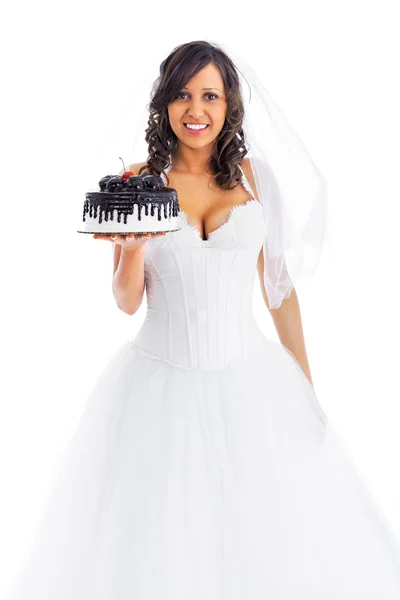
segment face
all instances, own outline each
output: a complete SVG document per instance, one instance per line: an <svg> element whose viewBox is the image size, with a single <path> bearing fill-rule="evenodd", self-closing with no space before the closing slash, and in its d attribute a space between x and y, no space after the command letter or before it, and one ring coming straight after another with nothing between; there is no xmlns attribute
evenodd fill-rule
<svg viewBox="0 0 400 600"><path fill-rule="evenodd" d="M174 101L168 105L168 114L171 127L180 142L194 149L211 145L221 131L225 120L227 105L222 77L218 69L214 64L210 63L195 75L178 93ZM194 130L189 130L185 124L207 125L206 129Z"/></svg>

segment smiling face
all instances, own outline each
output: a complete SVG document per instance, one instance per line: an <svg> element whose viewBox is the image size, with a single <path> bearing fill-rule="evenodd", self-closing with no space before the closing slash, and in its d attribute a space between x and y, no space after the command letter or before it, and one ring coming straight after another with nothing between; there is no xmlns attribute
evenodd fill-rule
<svg viewBox="0 0 400 600"><path fill-rule="evenodd" d="M184 144L192 148L202 148L209 145L211 146L219 134L225 121L227 106L223 81L220 72L213 62L209 64L192 77L180 91L173 102L168 105L168 114L171 127L178 139L178 144ZM195 130L187 128L187 124L195 125ZM198 129L197 125L206 125L206 128Z"/></svg>

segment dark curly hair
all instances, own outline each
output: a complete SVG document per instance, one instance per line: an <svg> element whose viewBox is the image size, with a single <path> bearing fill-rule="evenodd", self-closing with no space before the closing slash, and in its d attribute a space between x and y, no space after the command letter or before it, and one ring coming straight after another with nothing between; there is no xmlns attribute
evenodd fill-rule
<svg viewBox="0 0 400 600"><path fill-rule="evenodd" d="M168 113L168 105L175 100L176 96L189 80L210 63L214 63L221 73L225 89L227 104L226 118L223 127L215 141L214 151L207 166L214 175L217 185L222 189L232 189L240 183L241 177L239 166L247 152L243 127L244 110L238 74L235 65L222 49L215 44L204 41L194 41L177 46L160 65L160 74L154 83L151 94L151 101L147 107L150 113L145 137L149 153L146 164L140 168L139 175L145 170L154 175L165 174L169 186L169 179L164 170L170 165L170 158L176 150L178 140L170 125ZM237 183L231 187L232 181Z"/></svg>

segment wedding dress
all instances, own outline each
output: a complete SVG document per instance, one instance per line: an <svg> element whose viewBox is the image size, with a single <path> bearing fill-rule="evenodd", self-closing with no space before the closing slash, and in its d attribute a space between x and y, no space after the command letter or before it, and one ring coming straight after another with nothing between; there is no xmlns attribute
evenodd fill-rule
<svg viewBox="0 0 400 600"><path fill-rule="evenodd" d="M205 240L184 212L179 213L181 230L145 242L146 317L135 338L128 341L115 353L99 376L86 403L84 413L64 455L38 533L12 590L12 600L400 600L400 546L380 509L354 467L337 433L333 430L308 379L288 349L262 334L251 311L257 260L266 232L260 205L243 173L242 183L252 197L231 210L226 221Z"/></svg>

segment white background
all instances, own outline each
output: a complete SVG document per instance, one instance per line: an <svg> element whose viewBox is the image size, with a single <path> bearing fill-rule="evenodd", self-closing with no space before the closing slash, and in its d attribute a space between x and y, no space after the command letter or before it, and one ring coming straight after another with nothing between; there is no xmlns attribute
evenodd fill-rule
<svg viewBox="0 0 400 600"><path fill-rule="evenodd" d="M2 52L3 61L2 126L2 283L1 338L2 356L0 445L1 475L0 538L1 590L9 583L33 530L55 466L76 426L93 383L115 350L135 335L144 318L145 302L133 317L119 311L112 295L112 244L77 233L85 190L107 172L117 173L131 140L128 125L119 144L107 145L118 122L132 107L125 104L137 85L139 111L149 99L149 84L157 78L159 64L176 45L199 38L228 44L255 66L267 72L269 91L304 142L329 184L329 239L314 281L298 291L307 350L316 393L336 429L342 434L353 459L400 538L400 501L399 310L398 306L399 234L400 95L397 58L400 54L399 21L395 16L396 2L318 1L264 1L262 16L255 0L236 4L159 2L144 4L117 2L19 3L8 9L3 19ZM276 337L273 323L256 286L254 307L258 321L268 336Z"/></svg>

